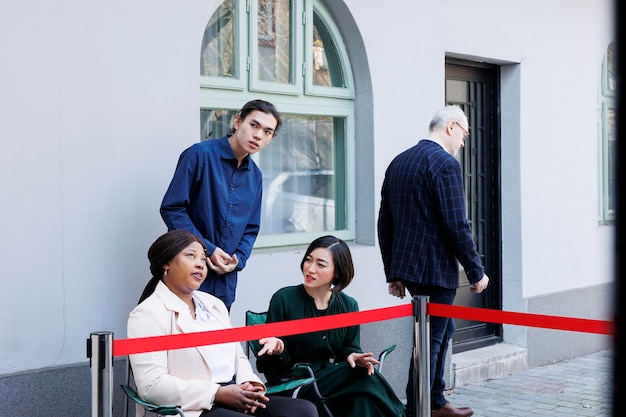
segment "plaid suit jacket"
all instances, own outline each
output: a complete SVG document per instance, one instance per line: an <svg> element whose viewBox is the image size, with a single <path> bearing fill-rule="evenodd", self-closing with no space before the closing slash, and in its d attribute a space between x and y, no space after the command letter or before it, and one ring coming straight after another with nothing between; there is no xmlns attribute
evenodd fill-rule
<svg viewBox="0 0 626 417"><path fill-rule="evenodd" d="M416 145L396 156L387 168L381 192L381 203L378 222L378 238L387 282L399 280L454 289L459 287L459 261L463 266L471 284L478 281L485 275L473 238L466 212L463 180L459 162L436 142L429 140L421 140Z"/></svg>

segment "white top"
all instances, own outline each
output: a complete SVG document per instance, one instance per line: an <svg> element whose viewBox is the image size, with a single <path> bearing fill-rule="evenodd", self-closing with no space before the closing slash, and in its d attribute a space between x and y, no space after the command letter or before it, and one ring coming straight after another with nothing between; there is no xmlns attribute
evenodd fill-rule
<svg viewBox="0 0 626 417"><path fill-rule="evenodd" d="M231 381L235 373L235 360L237 353L237 347L235 343L224 343L199 347L199 349L204 350L209 361L209 366L212 371L212 377L215 382L222 383ZM193 298L196 308L196 320L192 321L198 332L226 329L199 299L194 294Z"/></svg>

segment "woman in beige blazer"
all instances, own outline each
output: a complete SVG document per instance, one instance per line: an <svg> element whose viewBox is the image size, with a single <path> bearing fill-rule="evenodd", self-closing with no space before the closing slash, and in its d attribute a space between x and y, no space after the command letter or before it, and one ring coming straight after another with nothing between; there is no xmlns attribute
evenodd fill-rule
<svg viewBox="0 0 626 417"><path fill-rule="evenodd" d="M235 417L245 415L272 417L318 417L317 412L313 404L305 400L266 396L266 387L252 369L251 365L240 344L239 342L136 354L129 356L138 393L141 398L154 404L179 404L188 417ZM223 329L231 327L227 309L221 300L205 292L196 291L207 276L207 258L202 240L187 231L175 230L162 235L153 243L148 252L152 277L144 290L138 305L130 314L128 321L128 338L135 338L197 332Z"/></svg>

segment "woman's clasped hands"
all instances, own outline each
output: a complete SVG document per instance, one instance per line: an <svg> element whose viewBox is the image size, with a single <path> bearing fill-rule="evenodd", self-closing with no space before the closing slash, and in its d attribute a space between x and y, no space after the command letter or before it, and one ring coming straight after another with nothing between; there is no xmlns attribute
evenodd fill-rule
<svg viewBox="0 0 626 417"><path fill-rule="evenodd" d="M246 414L253 414L259 408L266 408L265 403L271 400L266 396L266 390L262 385L249 382L245 382L239 385L235 384L223 386L219 388L215 395L215 403L235 409Z"/></svg>

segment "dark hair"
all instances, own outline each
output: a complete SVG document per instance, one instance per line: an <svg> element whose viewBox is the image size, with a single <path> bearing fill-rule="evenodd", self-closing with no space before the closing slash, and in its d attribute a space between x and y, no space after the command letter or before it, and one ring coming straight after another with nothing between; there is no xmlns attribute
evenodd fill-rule
<svg viewBox="0 0 626 417"><path fill-rule="evenodd" d="M166 233L157 238L148 250L148 257L150 264L150 269L152 277L144 289L138 303L140 303L150 296L154 291L158 283L164 277L164 265L171 261L179 253L193 242L199 242L206 251L206 246L202 239L191 233L185 230L174 230Z"/></svg>
<svg viewBox="0 0 626 417"><path fill-rule="evenodd" d="M331 252L335 270L335 276L333 280L332 291L338 293L348 286L353 279L355 271L350 250L346 242L332 235L326 235L316 239L309 245L301 262L300 269L303 270L304 262L314 249L321 248L327 249Z"/></svg>
<svg viewBox="0 0 626 417"><path fill-rule="evenodd" d="M260 111L267 114L271 114L276 120L277 124L274 130L274 135L278 131L282 123L281 117L278 111L275 106L271 103L264 100L256 99L258 100L252 100L247 103L239 110L238 114L242 120L246 118L251 112L256 111ZM235 131L234 126L229 133L233 134Z"/></svg>

